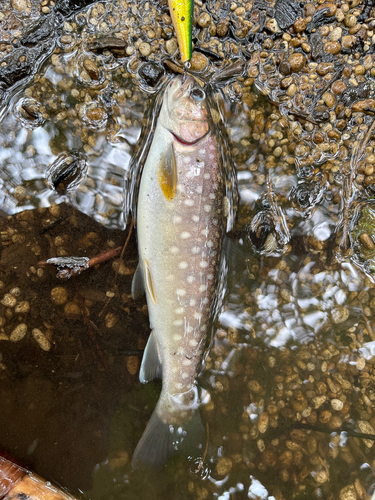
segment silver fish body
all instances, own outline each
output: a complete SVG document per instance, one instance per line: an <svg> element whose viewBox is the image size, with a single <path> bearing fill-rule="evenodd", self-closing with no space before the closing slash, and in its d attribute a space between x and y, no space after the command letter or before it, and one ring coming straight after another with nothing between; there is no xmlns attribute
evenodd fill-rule
<svg viewBox="0 0 375 500"><path fill-rule="evenodd" d="M162 391L156 408L134 454L132 463L134 468L146 465L157 467L162 465L170 455L174 453L186 433L187 428L197 415L198 400L196 386L196 379L206 341L211 306L215 291L223 232L223 192L221 162L216 138L212 131L209 112L204 93L190 76L183 82L179 76L167 86L154 136L141 178L137 212L137 232L139 252L139 266L133 282L134 295L142 279L145 288L152 332L145 351L140 373L140 380L145 383L156 377L163 377Z"/></svg>

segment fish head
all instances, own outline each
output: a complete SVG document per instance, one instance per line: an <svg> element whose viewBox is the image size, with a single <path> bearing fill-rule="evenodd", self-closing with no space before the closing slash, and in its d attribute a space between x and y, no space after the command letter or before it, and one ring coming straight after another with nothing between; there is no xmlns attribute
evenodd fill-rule
<svg viewBox="0 0 375 500"><path fill-rule="evenodd" d="M185 145L193 145L198 142L209 133L209 113L205 91L201 87L189 74L184 80L181 76L175 77L168 85L166 92L166 112L163 118L163 124L166 129L170 131L177 141Z"/></svg>

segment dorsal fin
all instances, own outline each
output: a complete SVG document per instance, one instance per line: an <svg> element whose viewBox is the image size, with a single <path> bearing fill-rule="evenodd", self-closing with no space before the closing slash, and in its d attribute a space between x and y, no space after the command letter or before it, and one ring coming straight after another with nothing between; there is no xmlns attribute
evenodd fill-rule
<svg viewBox="0 0 375 500"><path fill-rule="evenodd" d="M158 171L158 181L164 196L167 201L172 201L176 195L177 189L177 171L176 160L174 150L171 144L166 153L161 160Z"/></svg>

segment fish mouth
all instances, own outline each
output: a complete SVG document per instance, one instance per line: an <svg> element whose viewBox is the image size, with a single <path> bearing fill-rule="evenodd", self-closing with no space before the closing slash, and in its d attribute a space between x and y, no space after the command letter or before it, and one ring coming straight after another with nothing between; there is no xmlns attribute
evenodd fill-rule
<svg viewBox="0 0 375 500"><path fill-rule="evenodd" d="M209 133L209 131L199 138L194 141L190 142L185 141L179 137L173 132L171 132L171 133L178 143L179 143L185 146L192 146L197 144L201 141L206 138Z"/></svg>

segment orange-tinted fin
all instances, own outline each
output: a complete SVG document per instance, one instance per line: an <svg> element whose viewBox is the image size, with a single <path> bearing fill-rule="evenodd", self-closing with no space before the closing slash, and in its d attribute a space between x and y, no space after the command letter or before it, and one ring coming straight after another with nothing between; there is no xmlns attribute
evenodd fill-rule
<svg viewBox="0 0 375 500"><path fill-rule="evenodd" d="M172 145L171 145L162 159L158 171L158 181L164 196L168 201L172 201L176 195L177 189L177 171L176 160L174 150Z"/></svg>

